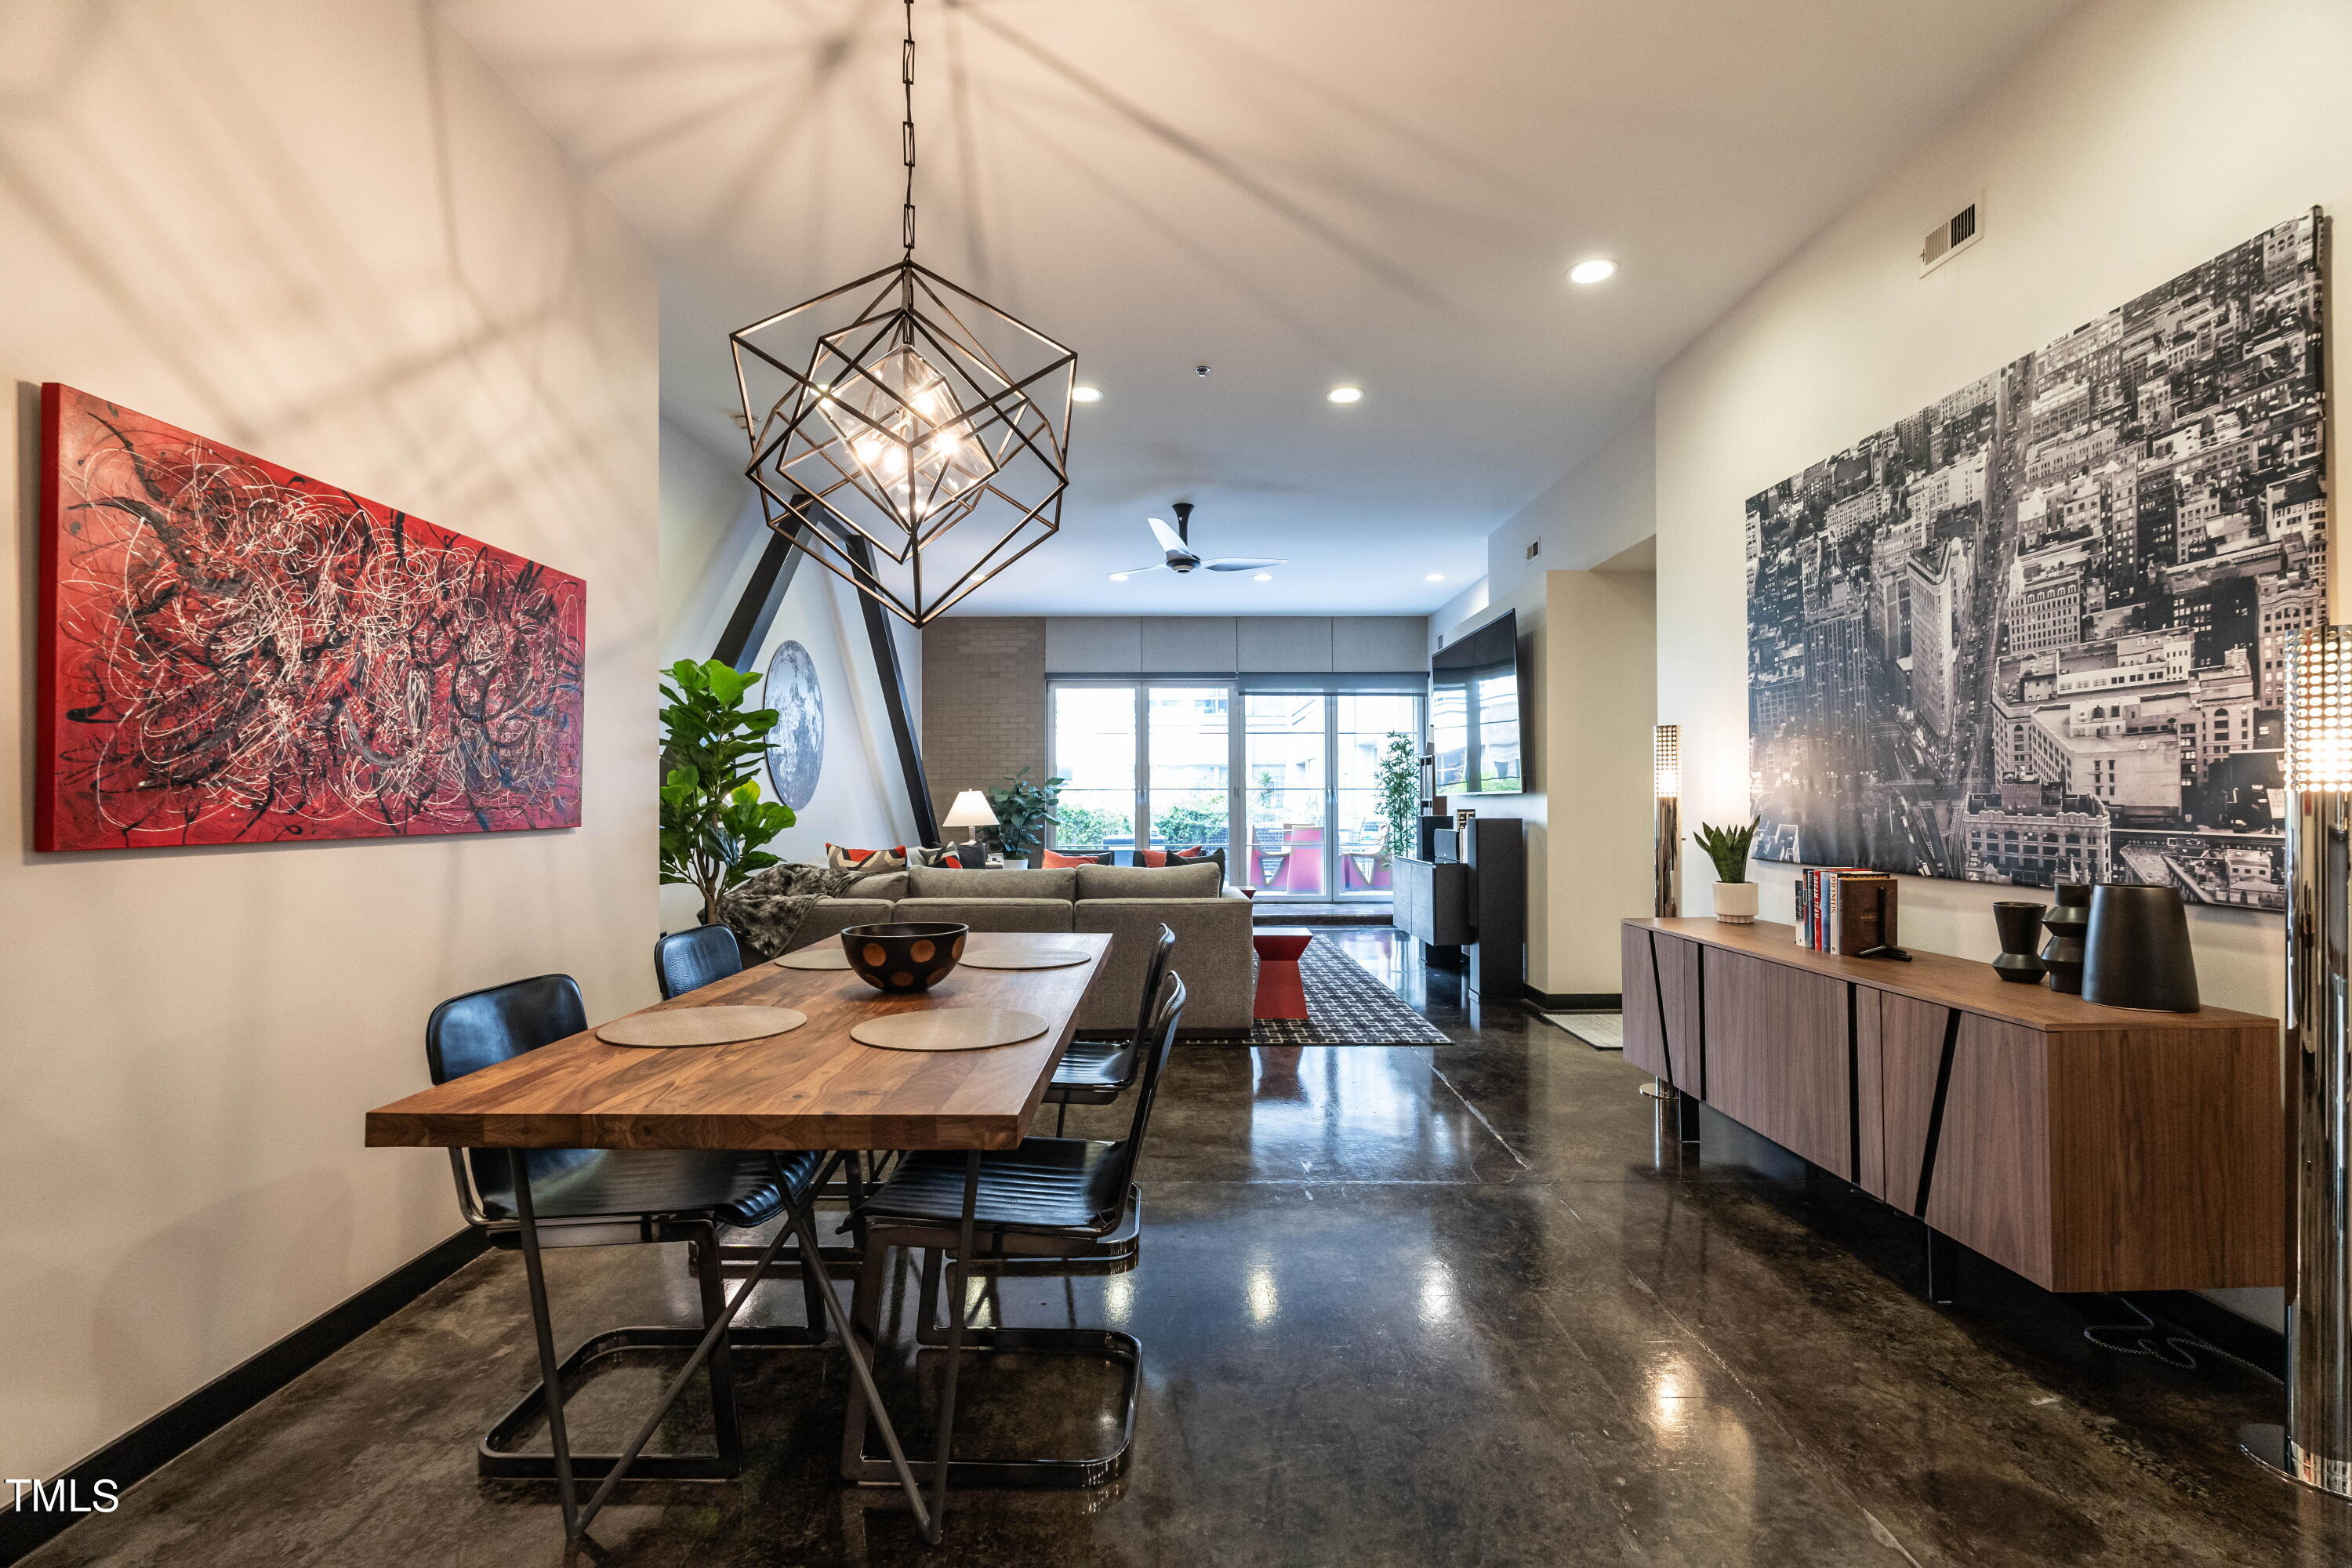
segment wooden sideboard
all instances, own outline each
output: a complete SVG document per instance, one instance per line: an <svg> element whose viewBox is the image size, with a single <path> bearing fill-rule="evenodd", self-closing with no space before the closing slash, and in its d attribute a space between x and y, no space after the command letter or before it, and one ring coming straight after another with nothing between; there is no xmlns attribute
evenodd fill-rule
<svg viewBox="0 0 2352 1568"><path fill-rule="evenodd" d="M1919 952L1911 963L1832 956L1798 946L1788 924L1727 925L1709 919L1630 920L1622 928L1625 1058L1747 1127L2045 1288L2058 1292L2273 1286L2284 1279L2284 1131L2277 1020L2211 1007L2183 1015L2126 1010L1999 979L1990 964Z"/></svg>

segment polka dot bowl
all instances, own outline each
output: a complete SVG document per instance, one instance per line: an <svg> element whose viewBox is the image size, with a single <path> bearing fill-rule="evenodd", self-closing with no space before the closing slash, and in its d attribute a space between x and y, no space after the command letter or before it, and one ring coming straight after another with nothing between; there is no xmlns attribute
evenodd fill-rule
<svg viewBox="0 0 2352 1568"><path fill-rule="evenodd" d="M839 933L852 970L870 985L887 994L907 994L923 993L947 977L956 967L963 952L970 928L964 924L950 922L898 922L854 926Z"/></svg>

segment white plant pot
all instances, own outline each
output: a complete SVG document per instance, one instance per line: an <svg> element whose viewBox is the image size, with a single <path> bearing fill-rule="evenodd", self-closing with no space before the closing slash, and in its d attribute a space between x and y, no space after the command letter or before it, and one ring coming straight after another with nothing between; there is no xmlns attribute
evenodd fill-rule
<svg viewBox="0 0 2352 1568"><path fill-rule="evenodd" d="M1759 886L1752 882L1729 883L1718 881L1713 887L1715 916L1719 922L1739 924L1754 923L1758 916Z"/></svg>
<svg viewBox="0 0 2352 1568"><path fill-rule="evenodd" d="M1028 868L1029 858L1025 856L1008 856L1003 858L1004 869Z"/></svg>

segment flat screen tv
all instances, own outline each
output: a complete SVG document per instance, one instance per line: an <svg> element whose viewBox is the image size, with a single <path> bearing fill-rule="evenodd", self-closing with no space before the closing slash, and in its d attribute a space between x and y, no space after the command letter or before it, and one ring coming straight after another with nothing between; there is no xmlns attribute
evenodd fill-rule
<svg viewBox="0 0 2352 1568"><path fill-rule="evenodd" d="M1521 793L1528 787L1523 767L1521 694L1515 612L1506 612L1502 616L1438 649L1433 657L1429 713L1437 795Z"/></svg>

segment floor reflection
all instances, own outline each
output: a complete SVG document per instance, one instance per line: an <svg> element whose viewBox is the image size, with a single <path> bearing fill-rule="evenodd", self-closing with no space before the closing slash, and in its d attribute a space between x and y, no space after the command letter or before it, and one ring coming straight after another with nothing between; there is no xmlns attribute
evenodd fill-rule
<svg viewBox="0 0 2352 1568"><path fill-rule="evenodd" d="M2300 1497L2236 1459L2229 1436L2241 1421L2275 1417L2276 1388L2226 1363L2191 1371L2113 1357L2084 1342L2082 1311L1986 1265L1967 1264L1956 1306L1924 1301L1916 1225L1709 1113L1698 1150L1663 1138L1641 1072L1507 1006L1485 1006L1390 931L1318 930L1438 1023L1451 1044L1404 1047L1180 1047L1143 1161L1145 1247L1133 1272L1107 1278L1006 1278L981 1293L983 1321L1015 1325L1106 1324L1135 1333L1146 1348L1134 1468L1116 1486L1087 1494L971 1492L955 1500L945 1545L928 1549L887 1494L844 1490L833 1478L846 1382L836 1357L764 1357L744 1395L754 1469L726 1486L634 1488L604 1542L610 1563L682 1568L796 1564L1297 1564L1468 1562L1809 1567L2352 1562L2344 1510ZM110 1563L555 1563L552 1493L475 1480L471 1450L482 1426L529 1382L532 1356L517 1260L487 1257L37 1555L34 1568ZM966 1373L958 1451L1008 1452L1087 1430L1099 1407L1098 1370L1005 1359ZM692 1317L694 1298L674 1248L566 1248L547 1262L560 1333ZM890 1384L919 1445L929 1397L908 1355L908 1283L889 1292ZM635 1384L583 1400L586 1438L625 1431ZM753 1321L798 1321L798 1287L784 1280L752 1300ZM1117 1136L1126 1109L1077 1109L1073 1133Z"/></svg>

